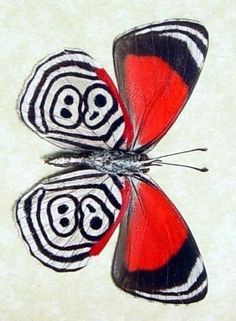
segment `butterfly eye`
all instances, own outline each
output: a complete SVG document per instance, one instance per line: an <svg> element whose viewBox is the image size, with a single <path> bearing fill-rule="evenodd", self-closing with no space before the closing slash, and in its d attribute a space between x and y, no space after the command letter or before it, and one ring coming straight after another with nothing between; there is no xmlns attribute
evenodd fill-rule
<svg viewBox="0 0 236 321"><path fill-rule="evenodd" d="M90 195L81 200L80 207L80 213L81 217L80 222L80 229L83 236L89 240L94 241L99 239L108 229L113 222L114 218L112 214L105 205L102 200L95 196L94 195Z"/></svg>
<svg viewBox="0 0 236 321"><path fill-rule="evenodd" d="M83 120L86 124L89 127L94 128L98 128L106 116L111 110L113 108L117 108L116 103L105 85L99 84L98 84L88 87L84 95L85 110L84 111Z"/></svg>
<svg viewBox="0 0 236 321"><path fill-rule="evenodd" d="M71 86L64 86L57 91L52 102L50 113L51 118L54 123L61 127L70 128L75 128L79 126L80 122L80 113L82 102L81 95L79 91L75 87Z"/></svg>
<svg viewBox="0 0 236 321"><path fill-rule="evenodd" d="M78 225L78 200L71 195L61 195L50 199L47 205L47 211L49 219L50 226L56 235L60 236L68 236L72 234L76 229Z"/></svg>

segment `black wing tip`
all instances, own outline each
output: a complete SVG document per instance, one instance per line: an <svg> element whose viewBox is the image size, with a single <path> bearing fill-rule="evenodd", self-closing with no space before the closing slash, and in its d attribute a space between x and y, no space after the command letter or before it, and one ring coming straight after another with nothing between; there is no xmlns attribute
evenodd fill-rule
<svg viewBox="0 0 236 321"><path fill-rule="evenodd" d="M193 19L183 18L170 18L172 19L167 19L160 21L154 21L149 23L134 27L120 34L114 39L113 44L113 51L114 53L114 48L119 41L132 35L139 31L143 30L147 28L164 25L170 25L175 23L183 26L190 27L203 34L203 35L208 42L208 38L209 40L208 32L204 25L199 21Z"/></svg>
<svg viewBox="0 0 236 321"><path fill-rule="evenodd" d="M162 292L157 292L152 294L147 292L147 293L132 289L128 288L125 283L120 280L116 279L112 271L111 275L113 282L118 289L122 290L128 294L130 294L135 298L140 298L144 299L148 302L154 303L155 302L159 302L165 304L186 305L194 303L197 303L205 298L208 292L208 287L207 283L206 286L200 292L195 295L191 296L191 292L187 294L185 298L181 298L181 292L178 293L175 297L169 298L168 297L168 293L165 297ZM159 296L157 295L160 295L164 298L158 297Z"/></svg>
<svg viewBox="0 0 236 321"><path fill-rule="evenodd" d="M192 247L196 247L195 241L191 235L187 242L178 256L169 263L168 272L165 268L161 270L151 271L153 272L140 270L135 272L129 272L126 268L124 263L120 264L117 264L117 259L122 262L123 259L117 258L117 250L113 259L112 272L112 279L116 286L135 297L143 298L151 302L161 302L165 304L179 304L177 305L195 303L204 299L207 293L208 288L207 275L205 267L198 251L198 249L195 249L190 256L188 255L191 251ZM184 271L182 265L176 263L184 261L184 257L188 257L188 262L192 264ZM200 264L200 271L197 267L198 273L190 277L192 270ZM179 272L174 273L178 270L177 266L179 266ZM186 284L186 288L184 288L184 284ZM170 269L171 265L174 268Z"/></svg>
<svg viewBox="0 0 236 321"><path fill-rule="evenodd" d="M152 294L146 293L146 296L145 293L138 292L132 289L129 289L123 286L122 285L115 277L112 272L111 276L113 281L113 282L118 289L122 290L128 294L130 294L136 299L142 298L151 303L158 302L165 304L186 305L192 304L193 303L197 303L203 300L206 296L208 292L208 286L207 286L198 294L192 297L187 298L183 299L181 297L181 293L180 293L175 297L177 298L167 299L163 299L156 297L150 295ZM159 293L155 293L156 295Z"/></svg>
<svg viewBox="0 0 236 321"><path fill-rule="evenodd" d="M159 302L165 304L185 305L187 305L200 302L201 301L206 297L208 290L207 286L206 288L204 288L202 292L197 295L193 297L190 297L185 299L181 299L181 293L178 294L180 295L176 295L176 298L170 299L163 299L152 297L148 297L139 293L125 290L125 292L129 293L138 298L146 299L149 302Z"/></svg>

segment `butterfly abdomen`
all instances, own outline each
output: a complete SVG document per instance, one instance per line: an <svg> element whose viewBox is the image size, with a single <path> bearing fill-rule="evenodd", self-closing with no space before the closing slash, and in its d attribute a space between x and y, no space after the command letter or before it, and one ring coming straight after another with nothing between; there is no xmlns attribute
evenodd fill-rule
<svg viewBox="0 0 236 321"><path fill-rule="evenodd" d="M132 175L135 173L142 173L147 171L147 168L143 168L143 160L147 159L147 155L133 152L115 151L97 151L82 153L75 154L75 153L64 154L48 159L47 163L55 166L64 167L87 167L95 169L100 171L104 173L116 174L127 175Z"/></svg>

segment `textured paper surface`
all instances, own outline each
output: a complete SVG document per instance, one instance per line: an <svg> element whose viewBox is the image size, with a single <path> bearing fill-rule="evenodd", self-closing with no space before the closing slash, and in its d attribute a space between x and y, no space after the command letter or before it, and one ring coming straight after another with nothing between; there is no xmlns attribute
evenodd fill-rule
<svg viewBox="0 0 236 321"><path fill-rule="evenodd" d="M0 320L7 321L96 321L124 321L128 320L145 321L165 320L220 321L233 320L235 316L235 280L235 241L234 184L235 163L233 158L235 135L235 61L236 55L235 32L236 25L235 18L236 7L234 1L118 1L25 1L0 1L0 61L1 123L0 127L1 173L0 276ZM40 179L58 169L43 164L43 157L58 149L42 140L30 131L19 119L16 112L16 102L24 82L36 62L44 57L65 47L83 49L89 53L107 69L114 78L112 59L112 41L116 35L135 26L146 23L175 17L197 19L205 25L210 35L210 50L202 73L192 96L185 109L173 127L151 154L157 155L197 147L209 147L209 153L178 157L180 161L211 168L209 172L204 174L178 168L153 169L152 175L180 210L188 223L199 245L207 268L209 279L209 293L204 301L188 306L165 305L160 303L149 303L142 299L136 299L115 287L110 277L110 269L117 233L112 238L107 247L99 257L95 258L87 268L79 272L62 274L51 271L32 258L18 232L13 214L15 201L29 188Z"/></svg>

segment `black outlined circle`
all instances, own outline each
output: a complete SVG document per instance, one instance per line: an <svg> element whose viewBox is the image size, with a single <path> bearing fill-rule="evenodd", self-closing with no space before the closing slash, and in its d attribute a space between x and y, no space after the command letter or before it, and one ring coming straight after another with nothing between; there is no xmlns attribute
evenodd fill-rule
<svg viewBox="0 0 236 321"><path fill-rule="evenodd" d="M96 241L100 239L106 232L114 222L114 216L112 212L107 208L105 204L101 199L94 195L88 195L83 198L80 202L79 208L80 216L79 226L81 234L88 240L92 241Z"/></svg>
<svg viewBox="0 0 236 321"><path fill-rule="evenodd" d="M54 123L60 127L68 129L72 129L76 128L80 125L81 121L81 108L83 103L81 94L77 88L71 85L66 85L61 87L60 87L54 95L49 112L50 118Z"/></svg>
<svg viewBox="0 0 236 321"><path fill-rule="evenodd" d="M118 109L117 102L110 91L106 85L97 83L99 84L94 84L88 87L85 92L83 96L84 103L84 107L82 115L82 120L88 128L97 129L103 125L108 121L112 114L114 114Z"/></svg>
<svg viewBox="0 0 236 321"><path fill-rule="evenodd" d="M79 204L77 198L70 194L62 194L57 196L50 199L47 204L47 211L49 223L52 230L55 234L62 237L66 237L73 234L76 230L78 226L79 217L78 207L79 209Z"/></svg>

